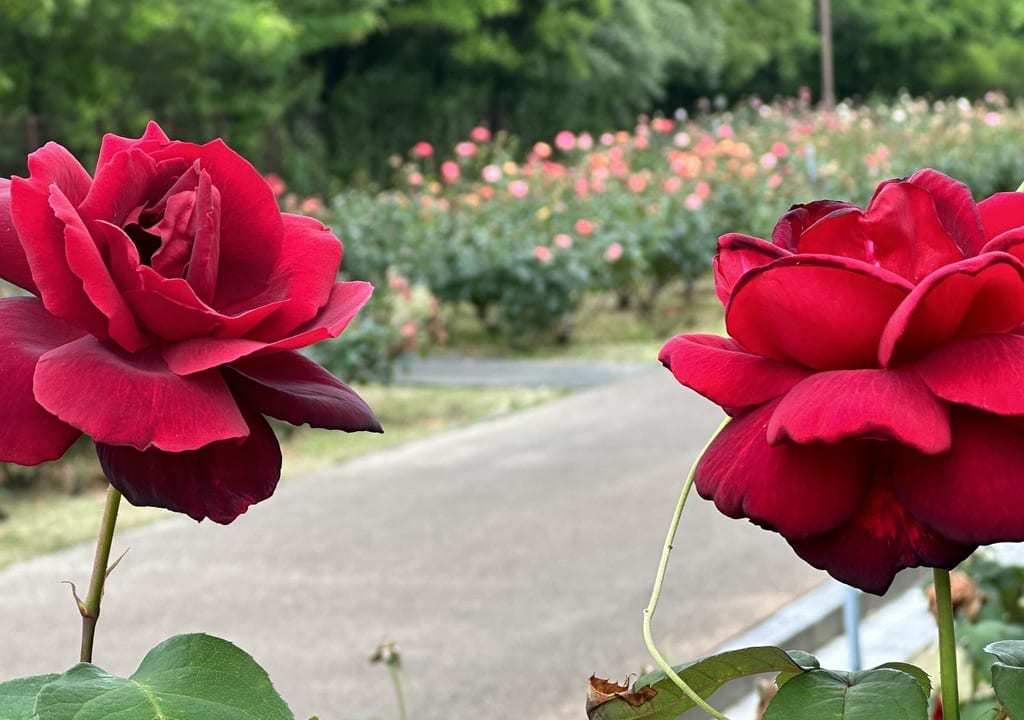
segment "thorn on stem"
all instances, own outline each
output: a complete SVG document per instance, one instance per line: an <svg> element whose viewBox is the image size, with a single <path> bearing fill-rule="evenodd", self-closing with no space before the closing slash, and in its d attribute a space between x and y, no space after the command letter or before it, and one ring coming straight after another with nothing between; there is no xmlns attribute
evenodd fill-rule
<svg viewBox="0 0 1024 720"><path fill-rule="evenodd" d="M84 617L89 617L87 608L85 604L78 594L76 586L74 582L64 580L63 583L67 584L71 587L72 593L81 616Z"/></svg>

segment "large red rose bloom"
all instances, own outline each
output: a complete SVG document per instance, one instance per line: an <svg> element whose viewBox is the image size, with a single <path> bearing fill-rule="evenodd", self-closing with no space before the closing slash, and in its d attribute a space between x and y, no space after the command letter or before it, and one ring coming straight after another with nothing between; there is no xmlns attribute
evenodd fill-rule
<svg viewBox="0 0 1024 720"><path fill-rule="evenodd" d="M771 241L735 234L722 236L715 264L716 289L725 307L728 338L683 334L667 342L659 357L679 381L722 406L732 418L696 465L697 491L725 513L781 533L802 558L840 580L873 593L884 593L899 569L916 566L952 568L982 543L1024 540L1024 229L1024 193L1001 193L976 204L965 186L933 170L922 171L906 180L883 182L865 210L844 202L822 201L792 208L777 224Z"/></svg>
<svg viewBox="0 0 1024 720"><path fill-rule="evenodd" d="M204 145L170 141L154 122L138 140L108 135L103 140L94 178L61 146L51 143L29 156L29 178L0 179L0 276L34 295L0 300L0 401L7 415L0 427L0 460L30 465L58 458L83 432L93 439L107 479L133 504L156 505L225 524L272 493L280 476L281 449L264 416L348 431L381 429L371 410L349 387L295 350L341 333L373 290L366 282L336 282L342 245L319 221L280 212L269 185L250 164L218 140Z"/></svg>

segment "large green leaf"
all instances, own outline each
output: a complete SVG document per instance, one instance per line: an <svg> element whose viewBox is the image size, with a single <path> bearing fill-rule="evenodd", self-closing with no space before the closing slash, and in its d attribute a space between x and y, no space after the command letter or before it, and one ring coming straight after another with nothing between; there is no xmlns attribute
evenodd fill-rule
<svg viewBox="0 0 1024 720"><path fill-rule="evenodd" d="M0 720L32 720L36 699L42 687L60 676L56 674L48 674L22 678L0 683Z"/></svg>
<svg viewBox="0 0 1024 720"><path fill-rule="evenodd" d="M246 653L225 640L201 634L174 636L148 653L135 673L127 679L114 676L91 664L80 663L44 686L39 693L33 720L294 720L292 713L274 689L265 671Z"/></svg>
<svg viewBox="0 0 1024 720"><path fill-rule="evenodd" d="M864 671L851 673L822 670L813 670L792 678L782 686L764 714L763 720L897 720L926 720L928 711L928 698L916 676L890 666Z"/></svg>
<svg viewBox="0 0 1024 720"><path fill-rule="evenodd" d="M1024 640L1004 640L991 643L984 648L986 652L996 657L996 662L992 664L992 686L998 698L1010 717L1024 717Z"/></svg>
<svg viewBox="0 0 1024 720"><path fill-rule="evenodd" d="M673 720L682 713L694 707L694 703L662 672L655 672L638 679L632 689L592 677L588 695L587 711L589 720ZM813 657L803 652L790 654L776 647L755 647L726 652L673 668L688 685L702 698L707 698L728 681L755 674L774 672L779 673L801 673L817 665Z"/></svg>

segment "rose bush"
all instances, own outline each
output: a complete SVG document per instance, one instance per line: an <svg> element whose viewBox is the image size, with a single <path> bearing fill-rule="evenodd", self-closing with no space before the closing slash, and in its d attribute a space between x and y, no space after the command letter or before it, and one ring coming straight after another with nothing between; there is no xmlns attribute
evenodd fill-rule
<svg viewBox="0 0 1024 720"><path fill-rule="evenodd" d="M280 475L281 456L277 439L264 416L347 431L380 429L371 409L345 384L295 350L340 334L373 290L367 282L335 282L343 248L336 237L315 219L280 212L270 187L256 170L219 140L203 145L171 141L154 122L138 140L106 135L103 141L93 178L64 147L51 142L29 157L29 177L0 180L0 276L35 296L0 299L0 399L8 415L0 428L0 460L30 465L58 458L83 433L93 438L107 479L133 504L158 506L226 524L273 492Z"/></svg>
<svg viewBox="0 0 1024 720"><path fill-rule="evenodd" d="M739 234L721 236L714 267L717 292L725 307L728 338L706 335L679 335L665 344L660 357L678 380L722 406L731 417L694 469L697 490L729 517L743 517L783 535L799 556L843 581L873 593L884 593L898 570L919 565L950 569L983 543L1024 540L1024 332L1024 193L999 193L976 204L967 187L936 171L924 170L905 180L882 182L865 210L845 202L821 201L793 207L777 224L770 241Z"/></svg>

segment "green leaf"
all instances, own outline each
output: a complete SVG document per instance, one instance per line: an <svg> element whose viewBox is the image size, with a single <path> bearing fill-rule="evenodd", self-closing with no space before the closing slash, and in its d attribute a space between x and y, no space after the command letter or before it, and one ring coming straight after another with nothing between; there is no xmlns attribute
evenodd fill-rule
<svg viewBox="0 0 1024 720"><path fill-rule="evenodd" d="M915 675L888 666L865 671L850 673L825 670L813 670L793 678L783 685L763 715L763 720L876 720L881 717L887 720L926 720L928 711L928 699Z"/></svg>
<svg viewBox="0 0 1024 720"><path fill-rule="evenodd" d="M991 667L993 690L1010 717L1024 717L1024 640L1004 640L991 643L984 648L985 652L995 656L997 660Z"/></svg>
<svg viewBox="0 0 1024 720"><path fill-rule="evenodd" d="M0 720L32 720L36 699L42 687L59 677L56 673L22 678L0 683Z"/></svg>
<svg viewBox="0 0 1024 720"><path fill-rule="evenodd" d="M910 675L916 679L925 695L930 696L932 689L931 679L927 673L921 668L911 664L902 662L888 662L877 666L877 669L888 668L904 672Z"/></svg>
<svg viewBox="0 0 1024 720"><path fill-rule="evenodd" d="M247 654L227 641L201 634L175 636L160 644L148 653L135 673L128 679L116 677L91 664L80 663L41 689L35 709L38 720L294 720L294 716L274 689L265 671Z"/></svg>
<svg viewBox="0 0 1024 720"><path fill-rule="evenodd" d="M660 670L637 679L632 689L592 677L588 697L587 710L589 720L673 720L682 713L694 707L694 703ZM788 653L776 647L756 647L726 652L673 668L688 685L702 698L707 698L728 681L751 675L770 672L801 673L817 665L817 661L806 653Z"/></svg>

